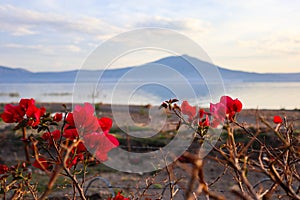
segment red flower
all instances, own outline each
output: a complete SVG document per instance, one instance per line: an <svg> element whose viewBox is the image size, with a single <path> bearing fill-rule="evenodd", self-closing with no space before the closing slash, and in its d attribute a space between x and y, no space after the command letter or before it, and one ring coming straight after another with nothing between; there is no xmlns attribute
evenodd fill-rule
<svg viewBox="0 0 300 200"><path fill-rule="evenodd" d="M8 104L4 107L4 111L1 115L1 117L5 122L10 123L18 123L22 121L25 117L28 119L28 125L33 127L37 126L40 122L40 118L45 112L45 108L38 108L34 105L35 101L34 99L21 99L18 106L13 106L12 104Z"/></svg>
<svg viewBox="0 0 300 200"><path fill-rule="evenodd" d="M17 106L13 106L12 104L8 104L4 106L4 111L1 115L1 119L2 118L4 122L9 123L13 123L20 122L22 121L25 114L25 110L24 112L19 105Z"/></svg>
<svg viewBox="0 0 300 200"><path fill-rule="evenodd" d="M236 100L233 100L233 110L236 112L240 112L242 109L242 105L241 101L238 100L238 99L234 99Z"/></svg>
<svg viewBox="0 0 300 200"><path fill-rule="evenodd" d="M121 193L122 192L118 192L118 194L113 198L108 198L108 200L131 200L129 198L125 198Z"/></svg>
<svg viewBox="0 0 300 200"><path fill-rule="evenodd" d="M91 133L96 132L99 128L100 127L98 121L98 120L94 115L94 107L90 104L85 102L83 106L77 105L75 107L73 112L73 116L75 124L75 125L80 136Z"/></svg>
<svg viewBox="0 0 300 200"><path fill-rule="evenodd" d="M216 127L226 119L224 118L226 118L232 122L236 113L241 111L242 109L242 104L238 99L234 99L234 101L231 97L227 96L222 96L219 103L213 104L211 102L210 107L210 111L213 116L214 116L214 120L212 122L212 127Z"/></svg>
<svg viewBox="0 0 300 200"><path fill-rule="evenodd" d="M107 159L107 153L112 149L120 145L117 139L112 135L105 132L104 133L100 133L94 132L95 133L88 134L84 136L84 139L85 145L88 149L92 151L97 159L101 161L106 161Z"/></svg>
<svg viewBox="0 0 300 200"><path fill-rule="evenodd" d="M206 115L205 119L199 121L199 126L202 127L206 127L210 126L210 123L208 115Z"/></svg>
<svg viewBox="0 0 300 200"><path fill-rule="evenodd" d="M56 131L50 132L52 133L46 132L41 136L44 140L47 140L49 144L53 144L53 141L54 140L56 140L56 141L60 139L61 134L59 130L54 130ZM51 139L53 138L53 140Z"/></svg>
<svg viewBox="0 0 300 200"><path fill-rule="evenodd" d="M242 109L242 103L237 99L233 100L231 97L227 96L222 96L220 99L220 104L221 102L224 106L225 104L226 110L226 114L229 120L233 120L234 116L235 116L236 112L240 112Z"/></svg>
<svg viewBox="0 0 300 200"><path fill-rule="evenodd" d="M79 137L78 133L76 128L68 128L64 129L64 131L63 136L68 139L73 140Z"/></svg>
<svg viewBox="0 0 300 200"><path fill-rule="evenodd" d="M223 121L225 119L226 115L226 109L225 105L219 102L220 103L212 104L214 103L210 103L210 112L214 117L215 118L221 121Z"/></svg>
<svg viewBox="0 0 300 200"><path fill-rule="evenodd" d="M274 123L279 124L283 122L282 118L279 116L274 116L273 121Z"/></svg>
<svg viewBox="0 0 300 200"><path fill-rule="evenodd" d="M181 105L181 110L182 114L187 115L189 117L189 121L192 121L196 114L196 106L191 106L187 101L183 101Z"/></svg>
<svg viewBox="0 0 300 200"><path fill-rule="evenodd" d="M199 126L205 127L209 127L210 125L210 121L209 116L210 114L206 112L202 109L200 109L199 112L199 118L200 118L199 122ZM205 119L201 119L205 116L203 115L207 115L205 117Z"/></svg>
<svg viewBox="0 0 300 200"><path fill-rule="evenodd" d="M74 127L75 127L74 116L73 118L73 113L68 113L67 118L66 116L66 121L69 126Z"/></svg>
<svg viewBox="0 0 300 200"><path fill-rule="evenodd" d="M31 106L35 104L35 100L31 98L32 99L21 99L19 103L20 108L24 111L25 111Z"/></svg>
<svg viewBox="0 0 300 200"><path fill-rule="evenodd" d="M101 161L107 160L107 153L113 148L119 145L118 140L113 136L109 134L109 130L112 126L112 119L105 117L98 119L94 116L94 109L92 105L86 102L83 106L78 106L80 105L75 106L73 113L69 113L66 118L67 124L64 130L63 136L66 138L71 140L79 137L79 136L83 137L84 143L83 147L86 147L94 153L96 158ZM71 156L66 163L68 167L75 165L78 161L83 160L83 153L78 153L78 151L74 151Z"/></svg>
<svg viewBox="0 0 300 200"><path fill-rule="evenodd" d="M9 167L6 165L0 164L0 174L4 174L9 171Z"/></svg>
<svg viewBox="0 0 300 200"><path fill-rule="evenodd" d="M34 105L30 105L27 110L26 113L27 118L29 119L28 124L30 126L35 127L39 125L40 121L40 117L44 115L46 111L45 108L41 107L43 108L38 108Z"/></svg>
<svg viewBox="0 0 300 200"><path fill-rule="evenodd" d="M86 151L86 148L83 142L81 142L77 145L76 149L77 153L80 152L81 153Z"/></svg>
<svg viewBox="0 0 300 200"><path fill-rule="evenodd" d="M50 166L48 162L45 158L41 157L39 157L37 161L36 159L32 165L33 166L40 169L44 171L49 169Z"/></svg>
<svg viewBox="0 0 300 200"><path fill-rule="evenodd" d="M100 132L107 132L107 134L112 126L112 119L105 117L101 117L103 118L98 119L98 123L99 123L101 129Z"/></svg>
<svg viewBox="0 0 300 200"><path fill-rule="evenodd" d="M58 122L62 120L62 113L56 113L53 117L53 121L54 121Z"/></svg>
<svg viewBox="0 0 300 200"><path fill-rule="evenodd" d="M199 118L201 119L204 115L205 114L209 114L207 113L202 109L199 109Z"/></svg>
<svg viewBox="0 0 300 200"><path fill-rule="evenodd" d="M83 160L84 157L83 154L79 154L81 155L78 155L68 158L66 162L66 167L69 168L73 167L75 165L82 160Z"/></svg>

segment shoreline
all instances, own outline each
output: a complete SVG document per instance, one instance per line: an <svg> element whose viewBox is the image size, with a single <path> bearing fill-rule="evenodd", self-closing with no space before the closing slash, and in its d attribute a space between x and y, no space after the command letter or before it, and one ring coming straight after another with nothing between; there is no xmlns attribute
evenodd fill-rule
<svg viewBox="0 0 300 200"><path fill-rule="evenodd" d="M122 107L158 107L161 105L155 104L155 105L150 103L140 104L114 104L98 102L93 104L96 106L94 107L100 106L107 107L111 107L112 105ZM38 102L37 100L36 104L38 107L43 106L46 108L54 107L58 107L60 106L65 105L69 108L73 106L71 105L83 105L84 102L79 103L65 102ZM243 108L243 110L254 111L285 111L300 112L300 108L295 108L291 109L287 108L261 108L257 107L259 108ZM4 111L3 110L3 107L7 104L11 104L15 105L19 103L20 102L0 102L0 112ZM210 108L208 107L199 107L206 110Z"/></svg>
<svg viewBox="0 0 300 200"><path fill-rule="evenodd" d="M258 120L258 116L262 117L273 126L273 118L276 114L282 117L286 116L288 122L293 122L294 128L300 130L300 109L249 109L245 108L239 113L237 113L237 120L247 126L255 126L263 124ZM151 104L139 105L126 105L122 104L118 105L105 104L101 103L95 103L95 110L98 116L104 116L109 117L113 119L115 114L121 115L126 118L129 112L130 116L135 122L140 123L145 123L149 122L149 110L158 108L160 106L152 106ZM39 107L44 106L48 112L64 112L65 108L61 105L66 105L68 111L72 111L72 103L42 103L38 102L35 104ZM6 104L7 103L0 103L0 113L2 113ZM112 105L114 109L112 114ZM204 108L205 110L209 110L209 108ZM176 121L175 117L173 121Z"/></svg>

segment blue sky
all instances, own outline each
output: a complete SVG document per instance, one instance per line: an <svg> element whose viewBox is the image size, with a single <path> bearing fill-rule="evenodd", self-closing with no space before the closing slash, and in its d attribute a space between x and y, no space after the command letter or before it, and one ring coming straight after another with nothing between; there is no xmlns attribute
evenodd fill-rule
<svg viewBox="0 0 300 200"><path fill-rule="evenodd" d="M199 44L206 52L216 65L235 70L262 72L300 72L300 11L300 1L294 0L281 1L277 0L231 1L210 0L192 1L181 1L177 0L161 1L156 0L146 1L106 1L88 0L84 1L74 0L47 0L35 1L1 0L0 5L0 65L25 68L34 71L58 71L79 68L88 55L102 42L123 32L143 27L158 27L172 29L189 37ZM141 53L129 56L121 62L117 62L111 67L119 67L145 63L167 55L155 52L151 57L149 52Z"/></svg>

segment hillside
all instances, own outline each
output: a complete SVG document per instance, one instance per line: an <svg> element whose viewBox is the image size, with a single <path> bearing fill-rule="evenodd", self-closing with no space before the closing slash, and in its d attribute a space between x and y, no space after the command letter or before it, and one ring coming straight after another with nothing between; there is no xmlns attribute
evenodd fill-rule
<svg viewBox="0 0 300 200"><path fill-rule="evenodd" d="M190 81L202 81L201 76L193 66L192 64L198 66L201 72L205 72L206 76L211 73L218 73L214 70L215 65L200 60L189 56L171 56L146 64L134 67L129 67L117 69L99 70L77 70L58 72L32 72L19 68L12 68L0 66L0 83L71 83L75 81L78 73L79 73L81 78L80 80L86 82L97 81L100 76L102 81L108 81L112 82L117 81L126 74L125 80L130 81L161 80L169 80L173 81L177 79L178 76L182 76ZM217 67L224 82L230 81L239 82L300 82L300 73L256 73L231 70L220 67ZM188 58L192 63L190 63L184 58ZM213 74L214 77L219 75Z"/></svg>

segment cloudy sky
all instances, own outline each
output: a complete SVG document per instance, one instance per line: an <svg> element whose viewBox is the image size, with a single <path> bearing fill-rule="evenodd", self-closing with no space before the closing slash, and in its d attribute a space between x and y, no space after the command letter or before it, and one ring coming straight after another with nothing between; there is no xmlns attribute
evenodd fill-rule
<svg viewBox="0 0 300 200"><path fill-rule="evenodd" d="M22 1L16 0L1 0L0 5L0 65L12 67L21 67L33 71L58 71L79 68L86 58L99 44L123 32L143 27L157 27L171 29L183 34L195 41L203 48L215 64L229 69L260 72L300 72L300 1L290 0L222 1L218 0L184 1L175 0L163 1L159 0L143 1L127 1L117 0L113 1L95 0L82 1L78 0L43 0L39 1L31 0ZM157 53L150 56L149 52L141 53L123 60L127 62L119 62L111 67L118 67L144 63L166 55ZM147 55L146 58L140 55Z"/></svg>

